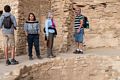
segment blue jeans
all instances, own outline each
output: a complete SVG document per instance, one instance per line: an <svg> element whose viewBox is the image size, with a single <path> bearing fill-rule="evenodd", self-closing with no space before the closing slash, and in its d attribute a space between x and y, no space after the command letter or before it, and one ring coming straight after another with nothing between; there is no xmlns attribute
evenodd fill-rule
<svg viewBox="0 0 120 80"><path fill-rule="evenodd" d="M81 28L79 33L77 33L77 28L75 31L75 36L74 34L75 40L76 42L83 43L84 33L84 28Z"/></svg>
<svg viewBox="0 0 120 80"><path fill-rule="evenodd" d="M27 38L28 44L28 50L29 54L28 54L31 58L33 56L32 53L33 43L35 48L36 54L36 56L40 56L39 43L39 35L37 34L28 34Z"/></svg>

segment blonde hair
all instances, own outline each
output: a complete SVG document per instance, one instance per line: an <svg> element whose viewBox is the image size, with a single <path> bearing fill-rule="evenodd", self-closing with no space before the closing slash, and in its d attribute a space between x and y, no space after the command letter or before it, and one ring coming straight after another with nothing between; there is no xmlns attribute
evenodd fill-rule
<svg viewBox="0 0 120 80"><path fill-rule="evenodd" d="M50 16L54 14L50 11L51 12L48 12L47 18L48 18L52 17Z"/></svg>

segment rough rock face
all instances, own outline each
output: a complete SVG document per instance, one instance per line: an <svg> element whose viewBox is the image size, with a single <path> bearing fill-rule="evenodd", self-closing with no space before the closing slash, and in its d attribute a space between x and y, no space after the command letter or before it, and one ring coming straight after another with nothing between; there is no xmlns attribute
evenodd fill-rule
<svg viewBox="0 0 120 80"><path fill-rule="evenodd" d="M58 57L54 59L44 60L45 61L39 60L35 60L37 61L28 64L22 65L16 69L12 72L9 72L11 73L5 76L7 77L2 76L1 80L7 80L8 77L8 80L57 80L55 79L60 80L119 80L120 78L120 68L119 70L120 64L120 57L118 56L115 57L111 56L95 56L91 55L81 56L77 55L75 56L71 55L73 56L64 55L63 57ZM5 78L7 79L4 79Z"/></svg>
<svg viewBox="0 0 120 80"><path fill-rule="evenodd" d="M71 8L75 8L75 5L81 8L82 10L82 14L88 17L90 24L90 29L85 29L85 41L84 41L88 48L106 47L119 47L120 45L119 41L120 39L119 31L120 29L119 27L120 23L120 15L119 17L120 8L119 10L120 2L117 0L108 0L110 1L104 0L85 0L51 0L51 3L52 7L51 7L54 12L55 13L57 22L58 22L58 26L60 25L61 26L60 29L58 27L59 32L60 35L58 37L61 37L62 34L62 40L59 38L57 39L60 39L55 41L63 43L61 44L60 44L64 50L63 51L67 50L73 43L73 26L74 16L73 9Z"/></svg>
<svg viewBox="0 0 120 80"><path fill-rule="evenodd" d="M86 37L85 41L88 47L94 48L99 47L116 47L120 46L120 32L119 34L120 26L119 28L120 24L120 18L119 14L120 10L120 2L117 0L88 0L90 1L84 0L73 0L74 4L79 6L82 7L82 13L87 16L88 16L90 23L90 30L86 30L86 32L85 37Z"/></svg>
<svg viewBox="0 0 120 80"><path fill-rule="evenodd" d="M40 30L41 28L40 33L40 43L41 47L40 45L41 51L44 49L45 45L44 36L43 30L44 24L44 22L46 18L47 14L50 9L50 4L49 0L43 0L45 1L41 0L28 0L30 1L24 0L19 0L19 4L18 8L19 12L19 23L18 21L19 24L17 25L20 25L20 30L19 31L21 32L18 32L18 39L17 37L18 41L17 39L18 42L17 43L22 45L17 46L18 52L18 53L22 52L20 53L26 52L26 44L27 46L26 41L26 37L23 30L23 26L25 22L28 18L29 13L31 13L31 12L35 14L36 18L40 23ZM23 43L24 41L24 45ZM24 48L24 52L23 50Z"/></svg>
<svg viewBox="0 0 120 80"><path fill-rule="evenodd" d="M16 50L17 54L24 54L27 52L26 49L26 37L23 30L23 24L27 18L29 13L30 12L34 12L38 20L40 21L41 25L41 32L40 37L41 51L45 52L44 51L45 47L44 35L43 30L44 24L48 11L52 10L55 17L54 16L55 20L57 26L58 34L55 40L54 49L54 50L61 51L65 51L69 50L72 45L73 47L74 42L72 41L74 40L73 35L74 31L73 27L74 15L73 9L75 5L82 8L82 13L87 16L90 22L90 29L86 30L85 31L85 44L86 44L88 48L107 47L120 47L120 31L119 33L120 27L119 29L120 22L120 18L119 14L120 10L120 1L118 0L108 0L110 1L104 0L62 0L28 0L30 1L24 0L0 0L0 2L3 4L0 4L0 10L2 10L4 5L6 4L10 4L12 8L12 13L16 16L18 24L18 30L17 30L15 35L16 41ZM0 44L2 44L2 37L0 40ZM0 46L1 49L4 46ZM0 36L2 35L0 32Z"/></svg>
<svg viewBox="0 0 120 80"><path fill-rule="evenodd" d="M72 37L73 33L73 21L74 17L73 10L73 5L71 1L69 0L51 0L51 8L55 16L56 23L58 32L58 35L56 39L56 43L55 43L57 48L61 51L67 51L70 45L72 45L73 41L73 35Z"/></svg>
<svg viewBox="0 0 120 80"><path fill-rule="evenodd" d="M47 14L51 7L50 6L50 1L48 0L28 0L30 1L24 0L13 0L15 1L11 0L12 1L6 0L0 0L0 2L3 4L0 4L0 10L1 12L6 4L11 6L12 10L12 12L15 16L17 19L18 27L17 25L17 30L15 31L16 47L16 53L17 55L21 54L25 54L27 51L26 46L27 48L26 40L25 31L24 33L23 26L25 21L27 20L28 16L29 13L32 12L36 15L37 20L41 21L40 22L40 29L41 27L40 35L40 39L41 51L42 51L46 48L43 48L47 45L45 45L44 36L43 30L44 24L44 22L46 18ZM1 51L0 54L0 58L4 57L3 56L3 45L2 47L3 40L2 40L3 38L1 38L0 41L0 47ZM0 31L0 36L2 37L2 33Z"/></svg>

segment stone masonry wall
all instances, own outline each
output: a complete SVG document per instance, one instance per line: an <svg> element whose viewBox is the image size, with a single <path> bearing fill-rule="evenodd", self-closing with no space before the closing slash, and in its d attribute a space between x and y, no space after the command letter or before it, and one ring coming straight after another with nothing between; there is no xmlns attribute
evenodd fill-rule
<svg viewBox="0 0 120 80"><path fill-rule="evenodd" d="M3 4L0 4L0 10L2 10L4 5L6 4L10 4L12 8L12 12L15 16L17 19L18 26L18 30L16 32L15 30L16 46L16 50L17 54L25 54L26 52L26 46L27 46L26 42L26 38L25 34L23 30L23 25L28 16L29 12L34 12L37 18L41 23L41 29L40 40L41 50L42 52L45 48L44 34L43 31L44 24L48 11L51 10L53 11L54 17L57 27L58 34L56 38L55 37L54 49L58 51L65 51L69 50L72 45L73 47L74 42L73 33L73 28L74 14L73 9L75 5L82 8L82 13L86 16L87 16L90 22L90 29L86 29L85 32L85 41L84 41L88 48L107 47L120 47L120 31L119 33L120 27L119 29L120 22L120 18L119 14L120 10L119 8L120 6L120 2L117 0L108 0L110 1L104 0L88 0L90 1L84 0L42 0L28 0L30 1L24 0L1 0L0 1ZM2 44L2 37L0 40L0 44ZM0 45L0 48L4 47ZM2 35L0 32L0 36Z"/></svg>
<svg viewBox="0 0 120 80"><path fill-rule="evenodd" d="M88 30L86 30L85 35L85 42L87 46L87 47L91 48L102 47L120 47L120 31L119 33L120 27L119 28L120 24L120 15L119 17L120 9L120 1L116 0L88 0L90 1L84 0L73 0L73 3L78 6L82 8L82 13L87 16L90 22L90 29Z"/></svg>
<svg viewBox="0 0 120 80"><path fill-rule="evenodd" d="M18 0L0 0L0 10L3 11L5 10L3 10L5 5L10 5L12 9L11 12L17 19L17 23L18 21L18 4L19 4ZM0 41L0 58L3 57L3 39L1 29L0 31L0 38L1 36ZM16 39L17 30L16 32L15 30L15 39ZM16 41L17 40L15 40L15 41Z"/></svg>
<svg viewBox="0 0 120 80"><path fill-rule="evenodd" d="M10 73L12 74L8 75L6 77L15 76L17 77L11 80L55 80L61 80L119 80L120 78L120 68L119 70L120 64L120 57L118 56L98 56L92 55L80 56L78 55L74 56L70 56L66 55L68 56L60 57L53 59L51 59L43 61L35 61L35 63L33 63L25 65L22 66ZM9 80L10 80L12 79L10 77Z"/></svg>
<svg viewBox="0 0 120 80"><path fill-rule="evenodd" d="M71 35L72 35L73 29L73 17L74 17L72 9L73 9L72 7L73 5L71 1L69 0L51 0L51 10L52 10L54 14L54 18L56 22L57 27L56 25L56 27L58 32L57 38L55 40L55 46L58 50L59 48L59 51L63 51L64 52L68 50L70 45L72 44L73 39Z"/></svg>
<svg viewBox="0 0 120 80"><path fill-rule="evenodd" d="M120 9L118 7L120 6L120 2L116 0L116 1L111 0L109 1L105 0L101 1L97 0L88 0L90 1L82 0L62 0L64 1L58 0L51 0L51 8L54 13L56 22L58 27L57 28L58 32L58 36L57 36L55 44L58 46L56 47L60 47L59 50L64 51L70 50L69 49L69 47L74 45L74 40L73 36L74 32L73 25L74 18L73 7L74 9L76 5L82 9L82 14L88 17L90 24L90 29L85 29L85 38L84 42L86 46L87 44L87 48L91 48L108 47L120 47L120 42L119 44L120 37L119 32L120 28L119 27L120 23L119 16Z"/></svg>
<svg viewBox="0 0 120 80"><path fill-rule="evenodd" d="M27 47L26 41L26 37L24 33L23 28L24 23L28 18L29 13L32 13L30 12L34 13L37 19L40 23L40 30L41 28L40 33L40 46L41 50L43 50L45 46L44 35L43 31L44 23L46 18L46 14L50 7L48 6L50 6L49 1L50 0L43 0L45 1L39 0L28 0L30 1L24 0L19 0L20 4L19 5L19 9L18 7L19 11L19 19L20 17L19 21L19 25L21 25L20 32L19 33L19 37L17 38L19 38L18 42L19 40L18 44L24 43L24 47L23 44L19 46L17 46L19 50L21 49L21 51L17 51L20 52L26 52L26 45Z"/></svg>
<svg viewBox="0 0 120 80"><path fill-rule="evenodd" d="M8 4L9 5L12 7L12 12L15 16L17 20L17 25L18 23L17 30L15 31L16 47L16 53L17 55L26 54L27 50L27 46L25 33L23 29L24 22L27 20L28 16L28 15L30 12L34 13L38 21L40 21L40 44L41 50L42 52L45 48L44 34L43 31L44 24L47 14L51 7L50 6L50 1L48 0L28 0L30 1L24 0L16 0L12 1L12 0L11 1L7 0L1 0L0 2L3 4L0 4L0 10L3 10L4 5ZM3 49L2 43L3 39L2 41L3 38L0 39L0 48L2 52L0 54L1 56L2 59L3 57L3 51L2 51ZM1 38L2 36L2 33L0 33Z"/></svg>
<svg viewBox="0 0 120 80"><path fill-rule="evenodd" d="M26 49L27 43L27 36L25 36L24 27L23 29L24 24L28 17L28 14L31 12L35 13L37 20L40 13L39 14L39 1L35 0L28 0L30 1L24 0L19 0L19 9L18 7L19 13L19 24L18 25L20 26L18 36L17 40L18 38L18 44L22 44L20 45L18 45L17 48L18 50L17 51L21 54L22 52L22 54L27 52L27 47ZM37 4L38 6L36 6Z"/></svg>

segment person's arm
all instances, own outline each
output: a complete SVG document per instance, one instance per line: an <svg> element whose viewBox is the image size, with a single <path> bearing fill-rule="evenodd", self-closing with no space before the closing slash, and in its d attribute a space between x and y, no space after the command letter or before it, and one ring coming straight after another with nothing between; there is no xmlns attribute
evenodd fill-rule
<svg viewBox="0 0 120 80"><path fill-rule="evenodd" d="M2 25L4 17L2 15L0 18L0 28L2 28Z"/></svg>
<svg viewBox="0 0 120 80"><path fill-rule="evenodd" d="M83 19L80 20L80 25L78 31L77 31L79 34L81 27L83 27Z"/></svg>
<svg viewBox="0 0 120 80"><path fill-rule="evenodd" d="M80 25L79 30L82 26L83 28L83 20L80 20Z"/></svg>
<svg viewBox="0 0 120 80"><path fill-rule="evenodd" d="M24 26L25 35L28 36L28 32L26 31L28 31L27 27L27 23L25 23Z"/></svg>
<svg viewBox="0 0 120 80"><path fill-rule="evenodd" d="M48 28L49 24L48 26L48 20L46 20L45 23L45 29L46 33L45 33L48 38L49 34L48 36L49 31L48 33Z"/></svg>
<svg viewBox="0 0 120 80"><path fill-rule="evenodd" d="M17 24L15 16L12 16L13 26L16 31Z"/></svg>
<svg viewBox="0 0 120 80"><path fill-rule="evenodd" d="M39 34L41 30L40 27L40 23L38 21L37 28L38 34Z"/></svg>

